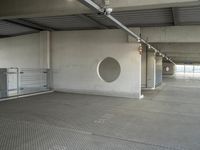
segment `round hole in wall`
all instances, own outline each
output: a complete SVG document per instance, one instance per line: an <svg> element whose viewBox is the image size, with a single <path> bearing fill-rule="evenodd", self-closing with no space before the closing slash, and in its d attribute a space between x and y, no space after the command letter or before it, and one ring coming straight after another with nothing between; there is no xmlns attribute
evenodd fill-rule
<svg viewBox="0 0 200 150"><path fill-rule="evenodd" d="M112 82L116 80L118 80L116 79L120 76L121 70L121 68L119 62L115 59L111 57L108 57L106 58L102 61L99 63L97 70L98 68L98 74L101 79L106 82Z"/></svg>
<svg viewBox="0 0 200 150"><path fill-rule="evenodd" d="M169 72L170 70L170 68L168 67L166 67L166 72Z"/></svg>

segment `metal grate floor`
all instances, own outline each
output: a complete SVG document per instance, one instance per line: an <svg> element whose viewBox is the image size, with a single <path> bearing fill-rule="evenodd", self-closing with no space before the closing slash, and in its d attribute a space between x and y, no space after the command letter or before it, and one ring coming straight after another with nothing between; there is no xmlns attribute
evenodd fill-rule
<svg viewBox="0 0 200 150"><path fill-rule="evenodd" d="M199 90L200 81L191 81L168 79L163 86L155 91L146 91L144 99L140 101L131 99L97 96L74 94L58 93L58 92L13 100L9 101L0 102L0 150L88 150L136 150L200 150L200 145L199 141L200 137L200 103L199 99L200 95Z"/></svg>
<svg viewBox="0 0 200 150"><path fill-rule="evenodd" d="M151 145L120 140L121 139L116 139L100 136L94 135L88 132L77 131L64 128L62 128L33 123L22 121L11 120L0 118L0 149L3 150L169 150L168 148L157 146Z"/></svg>

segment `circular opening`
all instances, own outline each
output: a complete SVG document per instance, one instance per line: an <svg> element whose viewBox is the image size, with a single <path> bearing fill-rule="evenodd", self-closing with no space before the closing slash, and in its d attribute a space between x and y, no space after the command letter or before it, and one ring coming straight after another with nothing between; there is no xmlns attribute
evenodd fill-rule
<svg viewBox="0 0 200 150"><path fill-rule="evenodd" d="M98 73L100 78L106 82L112 82L116 80L117 80L117 79L119 76L121 72L121 68L119 63L116 59L109 57L106 58L101 62L100 63L98 66Z"/></svg>
<svg viewBox="0 0 200 150"><path fill-rule="evenodd" d="M169 72L170 68L168 67L166 67L166 71Z"/></svg>

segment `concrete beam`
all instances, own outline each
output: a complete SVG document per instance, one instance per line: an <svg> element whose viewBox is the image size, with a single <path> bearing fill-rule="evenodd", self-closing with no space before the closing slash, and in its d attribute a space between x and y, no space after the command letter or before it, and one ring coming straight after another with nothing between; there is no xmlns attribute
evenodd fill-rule
<svg viewBox="0 0 200 150"><path fill-rule="evenodd" d="M0 19L21 18L35 17L50 16L64 15L81 14L85 14L93 12L77 0L19 0L1 0L0 11ZM130 10L147 9L156 8L171 7L175 7L193 5L199 3L199 1L197 0L170 0L166 1L162 0L122 0L110 0L110 7L111 7L116 11Z"/></svg>
<svg viewBox="0 0 200 150"><path fill-rule="evenodd" d="M188 57L181 58L179 57L173 57L173 59L177 64L182 63L180 64L187 63L196 63L200 64L200 59L198 58L192 58L192 59Z"/></svg>
<svg viewBox="0 0 200 150"><path fill-rule="evenodd" d="M31 28L35 30L42 31L43 30L47 31L51 31L56 30L48 27L46 27L44 26L39 24L33 23L24 19L15 19L11 20L3 20L10 23L15 24L26 27Z"/></svg>
<svg viewBox="0 0 200 150"><path fill-rule="evenodd" d="M186 57L191 59L192 60L194 58L199 58L200 60L200 53L198 54L184 53L167 53L167 56L171 57L184 58Z"/></svg>
<svg viewBox="0 0 200 150"><path fill-rule="evenodd" d="M176 8L172 8L172 16L175 27L176 26L178 25L177 13Z"/></svg>
<svg viewBox="0 0 200 150"><path fill-rule="evenodd" d="M159 49L164 53L165 53L170 56L176 56L176 55L181 57L182 56L186 56L192 58L193 56L195 57L199 57L200 53L200 44L198 43L167 43L163 44L162 42L162 44L158 43L160 44L156 43L158 44L154 44L152 45Z"/></svg>
<svg viewBox="0 0 200 150"><path fill-rule="evenodd" d="M200 26L173 26L169 27L153 27L141 28L141 33L143 38L146 39L151 43L199 43L200 41Z"/></svg>
<svg viewBox="0 0 200 150"><path fill-rule="evenodd" d="M160 52L170 54L177 54L175 53L182 54L196 54L194 55L199 54L200 54L200 52L198 51L192 50L194 51L176 51L172 49L173 50L163 50Z"/></svg>
<svg viewBox="0 0 200 150"><path fill-rule="evenodd" d="M103 24L102 23L98 21L86 14L80 14L79 17L81 17L83 19L87 20L87 21L92 23L96 25L101 29L108 29L108 27Z"/></svg>
<svg viewBox="0 0 200 150"><path fill-rule="evenodd" d="M152 45L156 47L156 48L161 49L162 52L166 54L170 57L177 63L187 63L200 62L200 44L198 43L157 43Z"/></svg>
<svg viewBox="0 0 200 150"><path fill-rule="evenodd" d="M110 5L115 11L130 10L148 9L162 8L171 7L176 7L192 5L196 5L200 2L197 0L165 0L122 0L110 0Z"/></svg>
<svg viewBox="0 0 200 150"><path fill-rule="evenodd" d="M38 17L47 16L66 15L76 14L87 13L91 13L91 10L89 9L78 1L79 0L19 0L1 0L0 11L0 19L19 18Z"/></svg>

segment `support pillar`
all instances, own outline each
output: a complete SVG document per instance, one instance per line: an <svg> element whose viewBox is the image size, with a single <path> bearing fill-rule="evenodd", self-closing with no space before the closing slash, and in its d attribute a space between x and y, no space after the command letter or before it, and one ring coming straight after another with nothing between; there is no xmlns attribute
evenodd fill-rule
<svg viewBox="0 0 200 150"><path fill-rule="evenodd" d="M163 75L165 75L170 76L175 75L175 69L176 71L175 67L176 68L174 64L169 62L164 62L163 65Z"/></svg>
<svg viewBox="0 0 200 150"><path fill-rule="evenodd" d="M50 69L50 32L48 31L43 31L41 32L40 33L40 68L45 68Z"/></svg>
<svg viewBox="0 0 200 150"><path fill-rule="evenodd" d="M147 88L151 89L155 89L156 85L156 61L155 52L148 51L147 54Z"/></svg>
<svg viewBox="0 0 200 150"><path fill-rule="evenodd" d="M163 78L162 74L163 68L163 57L161 56L156 56L156 86L158 86L162 84L162 80Z"/></svg>

